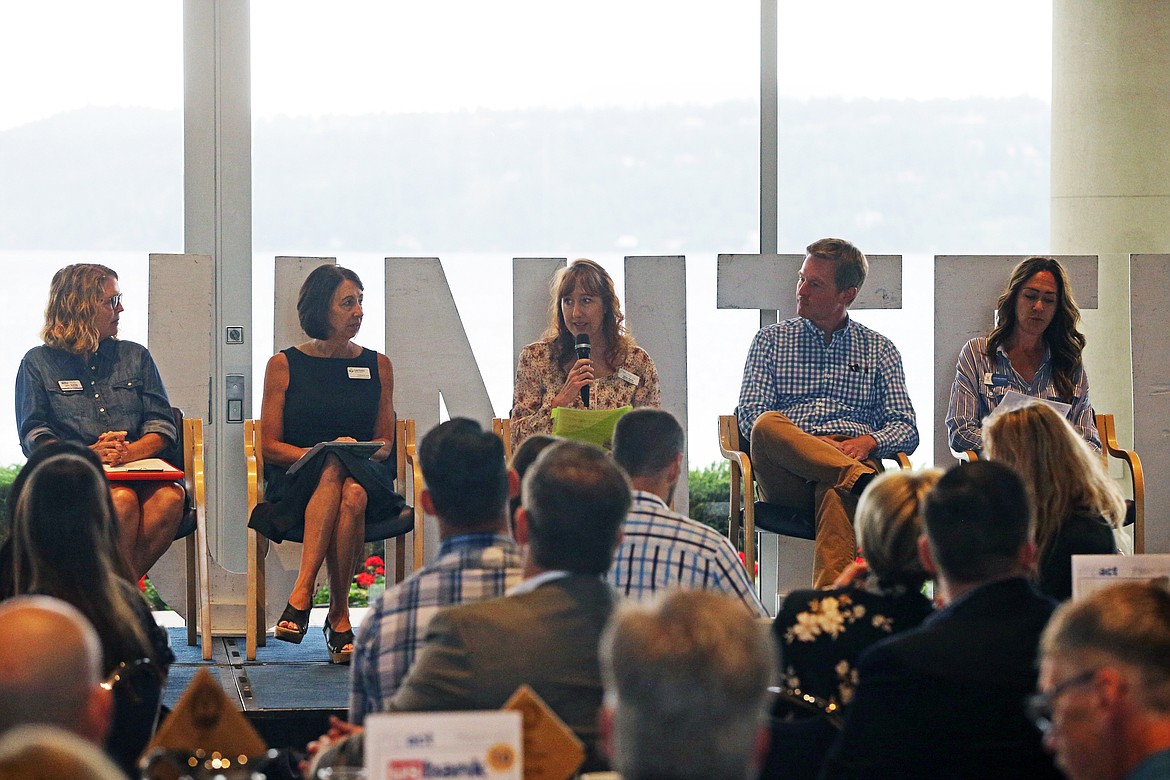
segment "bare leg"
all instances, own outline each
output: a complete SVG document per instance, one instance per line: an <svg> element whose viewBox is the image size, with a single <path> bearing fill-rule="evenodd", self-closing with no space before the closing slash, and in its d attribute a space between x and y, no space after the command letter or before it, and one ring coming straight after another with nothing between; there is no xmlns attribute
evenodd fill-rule
<svg viewBox="0 0 1170 780"><path fill-rule="evenodd" d="M110 490L119 531L118 552L136 579L141 577L143 572L138 571L136 563L136 552L141 531L141 514L138 494L129 485L111 484Z"/></svg>
<svg viewBox="0 0 1170 780"><path fill-rule="evenodd" d="M174 540L178 527L182 520L185 500L185 490L174 483L166 482L144 482L136 488L142 513L139 539L135 552L134 562L136 571L140 576L148 571L166 551Z"/></svg>
<svg viewBox="0 0 1170 780"><path fill-rule="evenodd" d="M305 509L304 538L300 568L288 602L296 609L307 609L311 604L313 584L335 535L343 484L347 478L346 470L335 456L328 455L316 488ZM295 625L287 621L279 624L295 630Z"/></svg>
<svg viewBox="0 0 1170 780"><path fill-rule="evenodd" d="M366 491L353 478L347 478L344 484L335 535L329 548L326 561L329 573L331 598L328 617L331 627L337 631L346 631L351 629L348 604L349 585L355 569L357 557L364 541L365 512L367 501Z"/></svg>

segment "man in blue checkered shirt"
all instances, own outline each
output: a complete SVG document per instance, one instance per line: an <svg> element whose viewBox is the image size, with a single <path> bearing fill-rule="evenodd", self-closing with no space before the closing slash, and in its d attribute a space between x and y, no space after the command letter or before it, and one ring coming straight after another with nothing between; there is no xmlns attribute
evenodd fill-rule
<svg viewBox="0 0 1170 780"><path fill-rule="evenodd" d="M427 625L436 612L447 606L480 601L504 595L507 589L522 582L522 553L508 532L507 505L509 494L518 491L516 474L506 468L502 441L470 419L452 419L429 432L419 446L419 457L426 487L419 497L427 514L437 518L441 545L436 560L382 595L372 607L358 630L352 664L350 723L360 725L368 713L384 711L415 660L425 638Z"/></svg>
<svg viewBox="0 0 1170 780"><path fill-rule="evenodd" d="M900 354L889 339L849 318L847 311L865 280L869 265L863 253L847 241L828 237L810 245L797 282L797 317L760 329L749 350L740 393L738 416L742 434L749 439L755 473L763 500L787 506L815 508L817 529L814 558L814 586L829 586L857 554L852 518L857 498L879 468L879 458L915 450L919 442L914 410L907 391Z"/></svg>
<svg viewBox="0 0 1170 780"><path fill-rule="evenodd" d="M753 616L768 617L744 566L728 539L707 526L672 511L669 507L683 467L684 432L671 413L659 409L641 408L628 413L618 421L613 438L613 459L628 473L633 489L633 503L622 525L622 537L608 575L609 582L624 596L637 600L649 598L658 592L673 589L708 590L738 597Z"/></svg>

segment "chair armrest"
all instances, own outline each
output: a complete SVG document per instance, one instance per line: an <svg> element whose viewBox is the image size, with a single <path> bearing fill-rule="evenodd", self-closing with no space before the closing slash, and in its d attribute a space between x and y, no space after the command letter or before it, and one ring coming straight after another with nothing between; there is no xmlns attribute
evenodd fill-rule
<svg viewBox="0 0 1170 780"><path fill-rule="evenodd" d="M742 496L743 561L750 578L754 579L755 545L755 509L754 476L749 455L741 449L737 417L733 415L720 415L719 420L719 443L721 455L730 462L730 486L729 495L730 511L728 535L733 547L740 550L740 509Z"/></svg>
<svg viewBox="0 0 1170 780"><path fill-rule="evenodd" d="M1134 506L1134 553L1145 553L1144 537L1145 525L1144 510L1145 506L1144 495L1144 475L1141 459L1135 451L1122 448L1117 443L1114 415L1110 414L1096 414L1095 419L1102 446L1103 457L1113 457L1126 463L1129 469Z"/></svg>
<svg viewBox="0 0 1170 780"><path fill-rule="evenodd" d="M418 571L424 564L424 525L425 513L421 505L420 497L425 485L417 453L415 423L414 419L399 419L396 423L396 433L398 481L397 485L407 499L414 512L413 570ZM405 490L408 483L410 487L409 493Z"/></svg>
<svg viewBox="0 0 1170 780"><path fill-rule="evenodd" d="M244 437L244 450L247 475L248 517L256 506L264 501L263 493L264 489L263 480L263 458L261 436L261 420L245 420Z"/></svg>

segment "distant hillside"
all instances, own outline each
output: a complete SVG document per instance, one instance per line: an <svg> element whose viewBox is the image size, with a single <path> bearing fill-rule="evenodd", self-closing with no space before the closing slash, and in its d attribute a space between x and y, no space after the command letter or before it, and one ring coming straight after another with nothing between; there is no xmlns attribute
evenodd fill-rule
<svg viewBox="0 0 1170 780"><path fill-rule="evenodd" d="M674 107L639 110L522 111L265 120L256 123L253 140L254 244L280 251L338 250L431 253L439 251L570 252L576 247L620 246L633 253L682 252L692 248L752 251L758 246L758 111L752 104L732 103L710 107ZM844 234L871 252L1017 252L1048 245L1049 111L1044 102L1021 100L906 101L786 101L781 103L781 247L801 246L821 234ZM74 111L0 133L0 247L8 249L182 249L182 118L178 112L106 108Z"/></svg>

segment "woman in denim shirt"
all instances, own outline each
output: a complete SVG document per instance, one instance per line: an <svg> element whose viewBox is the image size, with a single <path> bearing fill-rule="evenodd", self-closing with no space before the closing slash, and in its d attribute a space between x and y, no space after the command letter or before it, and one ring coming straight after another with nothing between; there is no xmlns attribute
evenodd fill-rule
<svg viewBox="0 0 1170 780"><path fill-rule="evenodd" d="M16 379L16 415L23 450L27 455L47 443L58 440L78 441L93 450L106 465L115 466L160 455L178 439L170 405L155 363L144 346L116 339L122 306L117 274L109 268L94 264L75 264L59 270L52 279L42 338L46 344L31 349L22 360ZM182 486L168 482L144 481L111 483L111 493L119 525L119 550L136 579L146 573L172 542L183 514L184 494Z"/></svg>

